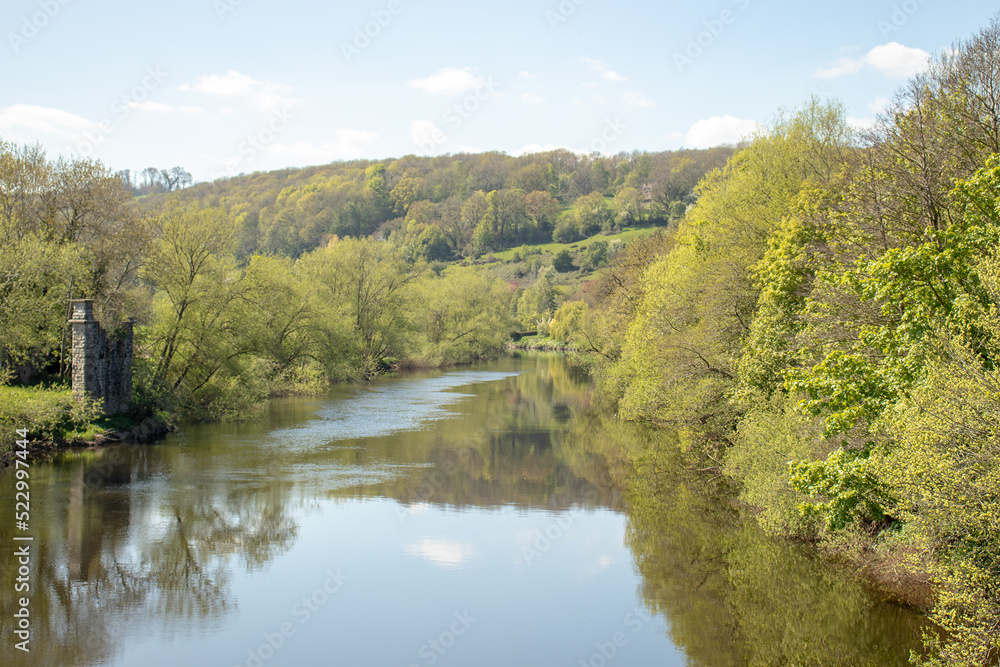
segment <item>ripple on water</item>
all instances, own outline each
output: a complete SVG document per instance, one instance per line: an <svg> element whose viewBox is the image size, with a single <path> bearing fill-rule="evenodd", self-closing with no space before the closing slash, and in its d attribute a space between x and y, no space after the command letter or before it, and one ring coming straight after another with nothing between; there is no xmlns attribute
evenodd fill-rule
<svg viewBox="0 0 1000 667"><path fill-rule="evenodd" d="M516 372L459 371L434 378L416 378L364 388L356 396L326 402L314 418L304 424L272 431L267 436L268 445L299 451L312 450L337 441L381 437L407 431L424 430L428 424L450 417L455 414L449 407L471 395L453 390L464 386L501 380L520 375Z"/></svg>

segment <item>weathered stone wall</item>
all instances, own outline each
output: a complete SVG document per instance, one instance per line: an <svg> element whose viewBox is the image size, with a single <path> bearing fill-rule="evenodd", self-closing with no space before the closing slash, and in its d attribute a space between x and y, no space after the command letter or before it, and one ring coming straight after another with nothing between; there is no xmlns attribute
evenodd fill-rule
<svg viewBox="0 0 1000 667"><path fill-rule="evenodd" d="M70 322L72 326L72 386L74 397L80 400L85 396L102 400L105 414L119 414L127 411L131 403L132 393L133 332L131 323L127 323L110 338L94 318L92 300L75 300L71 302L72 312Z"/></svg>

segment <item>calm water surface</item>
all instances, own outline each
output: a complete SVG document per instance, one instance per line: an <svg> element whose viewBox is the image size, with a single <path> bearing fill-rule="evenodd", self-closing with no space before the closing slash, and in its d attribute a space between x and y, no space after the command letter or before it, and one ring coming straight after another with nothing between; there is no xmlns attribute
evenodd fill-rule
<svg viewBox="0 0 1000 667"><path fill-rule="evenodd" d="M589 403L588 383L556 356L530 355L475 368L388 379L373 386L341 387L327 397L274 401L264 422L251 425L185 427L159 444L67 453L32 463L31 654L13 650L15 564L7 557L2 574L2 665L242 666L529 666L859 664L905 664L910 649L919 647L922 618L881 600L847 575L793 547L768 540L734 513L720 492L688 473L670 434L644 431L600 417ZM11 469L0 472L0 542L12 546L14 481Z"/></svg>

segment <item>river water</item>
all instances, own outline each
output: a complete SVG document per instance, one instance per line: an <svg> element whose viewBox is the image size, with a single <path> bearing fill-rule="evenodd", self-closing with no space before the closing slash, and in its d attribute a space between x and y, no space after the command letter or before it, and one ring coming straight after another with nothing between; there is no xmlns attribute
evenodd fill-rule
<svg viewBox="0 0 1000 667"><path fill-rule="evenodd" d="M0 540L8 554L29 543L30 654L15 649L18 565L12 556L1 561L2 665L243 666L448 666L777 665L781 664L902 665L920 644L922 617L882 599L837 566L822 562L801 548L768 539L733 510L723 490L703 474L690 472L670 434L623 425L601 415L592 404L588 381L558 357L534 353L468 369L387 378L374 385L340 387L323 398L275 400L259 424L186 426L159 444L62 453L30 464L30 531L14 529L14 469L0 470Z"/></svg>

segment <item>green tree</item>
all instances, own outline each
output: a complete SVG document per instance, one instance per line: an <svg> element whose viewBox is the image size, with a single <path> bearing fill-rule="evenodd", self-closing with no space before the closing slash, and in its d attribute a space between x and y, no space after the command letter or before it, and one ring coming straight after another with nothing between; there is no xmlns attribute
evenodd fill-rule
<svg viewBox="0 0 1000 667"><path fill-rule="evenodd" d="M625 187L614 197L614 223L620 228L630 226L641 222L642 216L642 194L635 188Z"/></svg>
<svg viewBox="0 0 1000 667"><path fill-rule="evenodd" d="M223 211L216 209L175 208L162 216L158 223L158 241L142 275L154 289L153 323L145 340L152 353L152 383L171 392L183 391L193 396L206 387L227 362L241 353L237 340L240 328L235 316L234 303L245 294L246 285L230 253L236 225Z"/></svg>
<svg viewBox="0 0 1000 667"><path fill-rule="evenodd" d="M441 260L445 260L449 258L452 252L448 239L442 230L436 225L428 225L420 234L417 240L417 250L418 254L428 261Z"/></svg>
<svg viewBox="0 0 1000 667"><path fill-rule="evenodd" d="M400 249L369 239L344 239L303 257L303 272L315 287L314 295L323 345L329 352L320 357L337 366L328 368L331 375L336 376L336 368L345 368L343 359L331 355L349 356L347 367L370 380L385 370L387 359L405 357L407 336L410 324L406 315L411 283L416 276L416 269L404 261Z"/></svg>
<svg viewBox="0 0 1000 667"><path fill-rule="evenodd" d="M554 309L555 301L554 271L551 267L547 267L541 271L533 285L525 290L519 299L517 308L518 318L525 327L538 327L539 331L547 332L548 322Z"/></svg>
<svg viewBox="0 0 1000 667"><path fill-rule="evenodd" d="M419 353L424 363L441 364L460 363L493 356L505 349L516 323L511 313L511 290L506 284L491 280L470 269L458 269L441 276L423 278L416 284L412 311L413 327L419 341Z"/></svg>
<svg viewBox="0 0 1000 667"><path fill-rule="evenodd" d="M742 343L748 335L760 295L760 286L754 282L754 269L765 255L769 241L807 184L831 178L852 140L841 106L813 102L797 114L781 120L735 155L724 170L712 173L699 187L699 201L681 224L674 247L650 266L643 278L647 288L625 339L622 359L609 376L610 386L620 393L622 415L684 426L705 425L691 431L691 437L727 442L736 414L723 400L736 380ZM667 398L685 395L684 402Z"/></svg>
<svg viewBox="0 0 1000 667"><path fill-rule="evenodd" d="M604 229L610 229L610 225L613 218L613 214L604 196L596 191L578 198L575 204L577 225L583 237L588 237Z"/></svg>
<svg viewBox="0 0 1000 667"><path fill-rule="evenodd" d="M573 255L566 249L562 249L552 257L552 266L558 273L565 273L573 270L576 268L573 263Z"/></svg>

